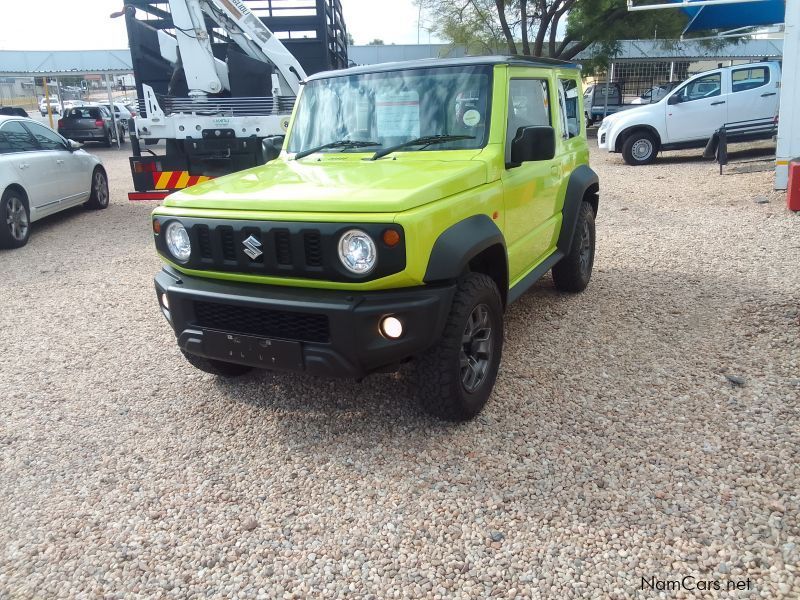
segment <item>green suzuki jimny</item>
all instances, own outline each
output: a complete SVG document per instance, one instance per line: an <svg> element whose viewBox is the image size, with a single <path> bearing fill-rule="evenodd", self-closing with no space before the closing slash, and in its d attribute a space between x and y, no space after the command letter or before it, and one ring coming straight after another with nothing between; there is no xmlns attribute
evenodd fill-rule
<svg viewBox="0 0 800 600"><path fill-rule="evenodd" d="M298 98L280 156L268 164L172 193L152 214L155 245L165 264L155 280L158 301L187 360L198 369L228 378L258 368L357 378L415 360L421 404L432 414L448 420L469 420L483 408L493 388L501 359L504 310L550 269L557 289L576 293L586 288L592 272L599 183L588 165L579 66L558 61L502 56L380 64L309 76Z"/></svg>

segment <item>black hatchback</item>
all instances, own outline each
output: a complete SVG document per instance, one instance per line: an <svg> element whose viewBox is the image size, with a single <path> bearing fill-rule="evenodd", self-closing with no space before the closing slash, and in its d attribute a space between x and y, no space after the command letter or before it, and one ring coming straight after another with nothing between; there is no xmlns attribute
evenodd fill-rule
<svg viewBox="0 0 800 600"><path fill-rule="evenodd" d="M66 138L81 142L93 141L102 142L108 147L117 139L114 133L113 122L109 111L100 106L77 106L65 111L64 115L58 122L58 133ZM124 134L121 123L118 123L118 133L120 137L120 141L124 141Z"/></svg>

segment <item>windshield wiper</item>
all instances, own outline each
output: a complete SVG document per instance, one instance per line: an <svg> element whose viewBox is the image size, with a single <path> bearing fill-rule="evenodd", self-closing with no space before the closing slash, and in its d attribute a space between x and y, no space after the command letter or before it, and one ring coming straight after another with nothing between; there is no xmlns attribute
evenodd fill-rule
<svg viewBox="0 0 800 600"><path fill-rule="evenodd" d="M376 151L370 160L376 160L394 152L409 146L422 145L423 148L433 144L468 139L475 139L475 136L467 135L431 135L417 138L386 148Z"/></svg>
<svg viewBox="0 0 800 600"><path fill-rule="evenodd" d="M339 148L345 149L372 146L380 146L381 144L377 142L371 141L343 140L339 140L297 152L295 155L294 159L297 160L326 149Z"/></svg>

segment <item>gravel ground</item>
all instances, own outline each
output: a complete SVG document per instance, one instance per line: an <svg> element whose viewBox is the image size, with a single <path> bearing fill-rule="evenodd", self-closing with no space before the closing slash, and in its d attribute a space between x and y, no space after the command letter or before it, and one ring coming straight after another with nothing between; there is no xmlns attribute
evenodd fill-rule
<svg viewBox="0 0 800 600"><path fill-rule="evenodd" d="M151 205L127 203L129 180L126 153L99 150L110 170L113 198L108 211L91 213L78 209L35 225L29 246L0 257L0 598L120 597L625 598L733 597L800 598L800 341L800 215L789 214L768 173L721 176L695 152L668 154L655 166L634 169L593 150L602 185L595 275L586 294L558 295L547 277L509 310L505 358L494 395L479 419L456 427L431 420L409 401L413 387L406 374L374 376L360 383L257 373L235 383L221 383L185 364L156 305L151 279L158 267L147 224ZM686 575L719 584L721 591L652 591ZM728 593L729 581L750 589Z"/></svg>

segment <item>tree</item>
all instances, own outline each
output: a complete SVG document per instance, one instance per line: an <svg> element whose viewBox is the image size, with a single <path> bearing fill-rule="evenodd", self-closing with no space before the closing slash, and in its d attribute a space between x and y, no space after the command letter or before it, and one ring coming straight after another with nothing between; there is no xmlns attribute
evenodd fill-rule
<svg viewBox="0 0 800 600"><path fill-rule="evenodd" d="M376 38L374 39L367 44L369 45L384 45L384 41L381 39Z"/></svg>
<svg viewBox="0 0 800 600"><path fill-rule="evenodd" d="M502 49L511 54L546 56L568 60L572 58L596 42L599 55L614 55L619 40L626 39L652 38L656 34L662 37L678 36L686 22L685 14L676 10L629 12L625 0L416 0L430 18L432 31L453 44L466 46L469 51L494 52Z"/></svg>
<svg viewBox="0 0 800 600"><path fill-rule="evenodd" d="M346 35L347 39L347 44L348 46L352 46L355 45L355 41L351 33L349 32L348 31Z"/></svg>

